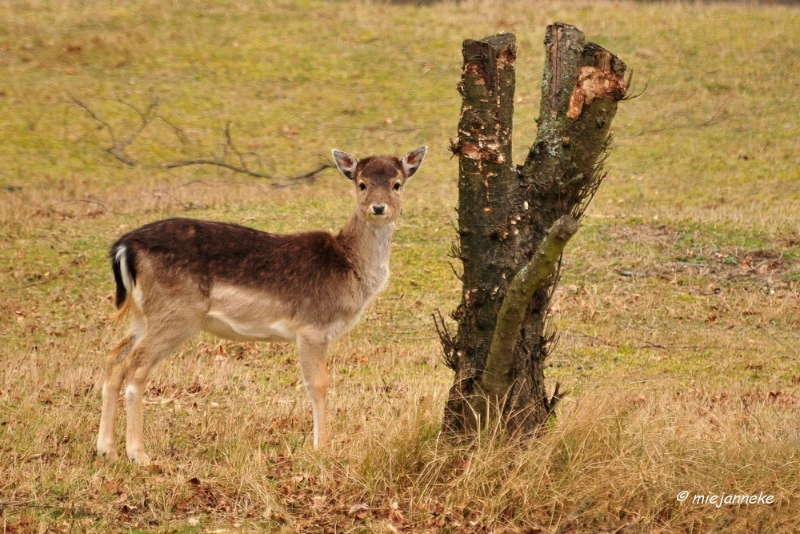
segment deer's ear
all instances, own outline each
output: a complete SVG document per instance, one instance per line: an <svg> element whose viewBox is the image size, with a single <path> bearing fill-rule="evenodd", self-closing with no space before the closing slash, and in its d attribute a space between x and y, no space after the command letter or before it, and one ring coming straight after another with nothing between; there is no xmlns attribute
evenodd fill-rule
<svg viewBox="0 0 800 534"><path fill-rule="evenodd" d="M355 178L355 173L358 162L356 158L340 150L334 149L332 152L337 167L344 176L351 180Z"/></svg>
<svg viewBox="0 0 800 534"><path fill-rule="evenodd" d="M422 146L406 154L401 160L403 168L407 178L412 177L421 165L427 151L427 146Z"/></svg>

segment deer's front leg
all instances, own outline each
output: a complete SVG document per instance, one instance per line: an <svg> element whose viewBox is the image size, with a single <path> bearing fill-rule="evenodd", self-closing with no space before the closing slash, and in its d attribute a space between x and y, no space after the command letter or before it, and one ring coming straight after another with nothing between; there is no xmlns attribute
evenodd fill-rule
<svg viewBox="0 0 800 534"><path fill-rule="evenodd" d="M302 336L297 337L297 347L304 386L311 400L314 424L314 447L325 445L328 441L326 414L326 396L328 383L327 362L326 364L327 343L318 344Z"/></svg>

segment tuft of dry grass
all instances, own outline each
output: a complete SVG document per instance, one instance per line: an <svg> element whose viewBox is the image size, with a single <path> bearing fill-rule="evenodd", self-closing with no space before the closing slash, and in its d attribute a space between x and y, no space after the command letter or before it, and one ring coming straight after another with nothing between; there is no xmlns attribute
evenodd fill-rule
<svg viewBox="0 0 800 534"><path fill-rule="evenodd" d="M250 1L118 5L30 0L0 5L0 121L0 479L1 532L500 532L519 533L616 532L796 532L800 527L798 469L800 218L800 123L795 41L800 25L798 7L731 4L592 2L439 2L421 6L378 2ZM643 95L620 106L611 169L569 250L551 318L561 335L546 375L571 391L545 434L530 443L511 443L493 428L467 446L445 442L438 430L452 375L439 361L440 348L429 315L456 307L461 289L448 264L455 214L457 168L446 149L458 117L461 40L512 30L518 37L515 150L519 162L536 134L544 25L556 20L573 23L630 64ZM157 369L147 390L145 436L155 467L100 463L94 455L103 357L123 334L111 321L113 284L106 249L120 233L155 219L175 215L232 221L276 232L340 228L354 203L346 181L330 172L290 188L204 166L164 171L160 162L223 152L228 122L234 141L255 168L280 178L317 166L335 146L356 154L399 153L424 143L431 147L423 168L409 184L403 217L394 241L390 287L330 353L332 446L319 451L310 447L311 417L292 346L224 342L202 335ZM119 132L132 132L154 91L161 97L160 113L183 132L157 121L126 150L141 164L131 168L103 152L110 138L71 98L84 100ZM773 504L698 504L695 496L761 494L773 495Z"/></svg>

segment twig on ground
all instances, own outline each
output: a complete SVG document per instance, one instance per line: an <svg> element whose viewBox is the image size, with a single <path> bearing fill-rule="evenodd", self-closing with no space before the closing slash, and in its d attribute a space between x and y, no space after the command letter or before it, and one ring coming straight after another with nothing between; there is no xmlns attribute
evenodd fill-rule
<svg viewBox="0 0 800 534"><path fill-rule="evenodd" d="M640 137L645 135L680 129L705 127L715 125L728 120L730 116L725 109L727 102L727 98L718 109L714 112L710 118L703 122L697 123L693 122L689 123L644 130L628 136L618 138L624 140Z"/></svg>
<svg viewBox="0 0 800 534"><path fill-rule="evenodd" d="M44 284L53 280L49 278L48 279L39 281L21 286L10 288L5 289L6 292L12 292L17 291L28 288Z"/></svg>
<svg viewBox="0 0 800 534"><path fill-rule="evenodd" d="M210 165L217 166L236 172L259 178L271 178L273 176L253 171L248 168L233 165L217 159L209 159L199 158L197 159L190 159L162 164L158 167L165 169L171 169L188 166L199 165Z"/></svg>
<svg viewBox="0 0 800 534"><path fill-rule="evenodd" d="M139 125L122 140L112 125L86 103L75 97L70 97L72 103L85 111L107 131L112 145L102 149L119 161L131 167L137 166L141 163L125 153L125 149L131 146L154 121L160 120L172 128L183 144L188 143L188 139L183 129L168 120L158 113L160 98L154 91L152 98L146 109L142 110L131 104L120 100L119 103L133 110L139 117ZM257 154L242 152L234 143L231 132L232 124L229 120L224 129L225 142L221 156L197 157L176 161L146 166L167 169L199 165L211 165L256 178L277 179L275 176L252 169L247 162L247 156L255 157L260 162ZM332 163L326 162L317 168L285 178L283 182L276 182L273 187L286 187L302 180L312 180L323 171L333 167ZM231 153L235 158L235 163L230 163Z"/></svg>
<svg viewBox="0 0 800 534"><path fill-rule="evenodd" d="M325 170L333 167L333 165L329 163L325 163L317 168L307 172L298 174L285 178L286 181L291 182L297 182L302 180L306 180L313 181L316 177L319 174ZM281 182L272 184L275 187L287 187L296 184L292 183Z"/></svg>
<svg viewBox="0 0 800 534"><path fill-rule="evenodd" d="M134 110L140 117L140 126L130 134L126 140L119 144L119 149L123 149L131 145L138 137L152 122L161 117L156 114L161 98L153 91L153 97L146 110L143 112L131 104L123 101L119 102Z"/></svg>
<svg viewBox="0 0 800 534"><path fill-rule="evenodd" d="M579 331L568 329L563 329L562 332L587 338L596 341L605 346L614 348L618 348L624 345L633 349L648 349L671 350L732 350L745 351L749 349L740 348L732 349L728 347L709 345L666 345L645 340L638 338L632 338L642 343L635 345L628 344L624 341L617 343L613 343L599 337L590 335Z"/></svg>
<svg viewBox="0 0 800 534"><path fill-rule="evenodd" d="M115 158L129 166L134 166L138 163L124 155L116 136L113 126L102 118L86 104L74 97L71 97L72 102L86 111L89 115L103 126L108 132L111 140L112 146L103 150L111 154L115 157Z"/></svg>
<svg viewBox="0 0 800 534"><path fill-rule="evenodd" d="M562 398L569 394L571 391L561 391L560 388L561 385L560 382L556 382L553 394L550 399L545 401L546 403L548 414L553 414L556 407Z"/></svg>
<svg viewBox="0 0 800 534"><path fill-rule="evenodd" d="M69 199L67 200L60 200L53 203L48 206L48 209L52 209L52 208L61 204L66 204L83 203L88 204L95 205L101 208L105 212L112 212L106 205L101 202L95 200L87 199Z"/></svg>

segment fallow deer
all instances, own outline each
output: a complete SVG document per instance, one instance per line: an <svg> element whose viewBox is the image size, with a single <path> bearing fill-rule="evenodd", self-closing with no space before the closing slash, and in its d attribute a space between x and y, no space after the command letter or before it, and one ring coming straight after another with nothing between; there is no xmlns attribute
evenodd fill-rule
<svg viewBox="0 0 800 534"><path fill-rule="evenodd" d="M405 182L419 169L428 148L422 146L400 158L374 155L360 160L342 151L332 151L338 170L354 183L357 199L355 211L338 235L318 231L287 235L276 235L233 224L177 218L151 223L122 236L111 248L112 270L115 278L117 315L130 317L130 333L107 356L97 454L111 461L117 458L114 445L116 403L123 383L127 416L126 451L130 461L145 465L150 462L143 445L143 396L150 371L180 344L202 330L230 340L245 341L296 342L302 379L312 404L314 446L328 442L326 415L327 370L326 355L329 344L353 326L373 297L385 287L389 276L389 244L399 215Z"/></svg>

